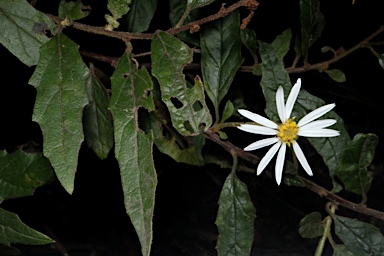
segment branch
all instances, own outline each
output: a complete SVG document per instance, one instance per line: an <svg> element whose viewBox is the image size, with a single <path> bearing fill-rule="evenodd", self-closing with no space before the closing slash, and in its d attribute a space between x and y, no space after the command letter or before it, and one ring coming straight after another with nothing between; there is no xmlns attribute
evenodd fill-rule
<svg viewBox="0 0 384 256"><path fill-rule="evenodd" d="M317 184L305 178L300 176L300 179L305 183L305 187L316 193L322 197L326 197L330 201L337 205L340 205L348 209L370 216L380 219L384 221L384 212L379 211L371 208L369 208L364 205L351 202L341 197L331 193L331 192ZM223 147L226 151L230 152L235 152L239 157L252 163L257 164L260 160L260 158L250 153L246 152L227 141L223 141L213 132L209 130L204 133L206 138L213 141Z"/></svg>
<svg viewBox="0 0 384 256"><path fill-rule="evenodd" d="M197 31L201 25L220 18L225 16L237 9L243 6L248 8L251 12L252 11L256 10L259 4L256 0L241 0L225 9L224 5L218 13L196 21L189 23L178 28L174 27L167 30L166 32L170 34L176 34L186 30ZM107 30L103 27L99 27L93 26L88 25L77 22L72 22L70 26L76 29L87 32L95 34L102 35L122 40L126 42L133 39L151 40L155 33L134 33L118 31L111 31ZM64 19L50 14L46 15L56 23L60 25Z"/></svg>
<svg viewBox="0 0 384 256"><path fill-rule="evenodd" d="M349 49L349 50L345 51L340 54L336 54L333 58L326 61L314 64L307 64L306 66L298 67L290 67L285 69L289 73L300 73L309 71L322 69L340 60L341 59L346 57L353 52L361 48L366 47L372 51L372 49L370 46L370 41L375 37L384 31L384 26L381 26L380 28L365 39ZM110 57L104 58L101 56L97 56L91 53L86 56L109 63L113 60L114 57ZM199 70L201 67L199 63L191 63L184 66L184 70ZM253 72L254 68L253 66L241 66L238 71L240 72L251 73ZM144 63L140 64L148 69L152 67L150 63ZM193 23L190 23L178 29L184 28L188 25ZM373 52L375 56L378 54ZM138 57L142 55L137 54ZM146 56L149 53L145 53Z"/></svg>
<svg viewBox="0 0 384 256"><path fill-rule="evenodd" d="M362 213L370 216L375 217L384 221L384 212L379 211L371 208L366 207L366 205L353 203L332 193L324 188L311 181L306 179L306 178L300 176L300 179L304 181L306 187L308 188L319 195L325 197L330 201L337 205L340 205L344 207L352 210L356 212Z"/></svg>

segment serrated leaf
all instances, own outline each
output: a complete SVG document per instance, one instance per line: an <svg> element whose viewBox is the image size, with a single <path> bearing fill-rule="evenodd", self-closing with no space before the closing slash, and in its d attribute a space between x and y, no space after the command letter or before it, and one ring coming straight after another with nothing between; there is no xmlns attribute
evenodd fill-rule
<svg viewBox="0 0 384 256"><path fill-rule="evenodd" d="M204 144L205 143L198 143L196 144L191 141L190 145L186 145L186 147L182 147L178 143L177 139L173 135L166 136L162 135L165 133L164 129L165 129L159 119L155 113L150 113L151 123L151 128L153 132L155 144L160 151L161 152L173 158L177 162L200 166L204 164L204 161L201 154L201 150Z"/></svg>
<svg viewBox="0 0 384 256"><path fill-rule="evenodd" d="M109 104L109 96L103 84L96 78L91 71L87 76L86 85L89 104L85 107L84 114L84 120L83 118L85 136L87 144L96 154L101 159L105 159L113 146L114 137L113 139L113 118L111 113L108 108Z"/></svg>
<svg viewBox="0 0 384 256"><path fill-rule="evenodd" d="M356 254L355 254L349 250L348 249L345 245L341 244L335 244L333 247L334 253L333 251L333 256L356 256Z"/></svg>
<svg viewBox="0 0 384 256"><path fill-rule="evenodd" d="M360 256L379 255L384 255L384 238L379 229L376 227L367 223L361 222L355 219L352 219L336 215L332 216L335 224L335 232L336 234L348 249L356 255Z"/></svg>
<svg viewBox="0 0 384 256"><path fill-rule="evenodd" d="M368 172L367 168L372 161L374 157L375 153L375 149L378 142L378 137L374 134L357 134L353 139L349 145L343 152L340 158L339 164L336 171L336 174L343 183L346 190L361 195L366 194L370 188L371 184L372 178Z"/></svg>
<svg viewBox="0 0 384 256"><path fill-rule="evenodd" d="M263 75L260 83L267 105L265 111L270 120L279 121L276 105L275 95L278 88L281 85L284 89L285 98L287 98L292 86L288 74L285 70L282 60L279 58L271 45L260 41L259 47L260 46L259 50L262 61L262 71ZM323 116L326 118L336 119L337 123L332 126L332 129L340 131L340 136L329 138L306 138L321 156L328 167L332 178L334 182L334 186L336 189L337 184L334 180L335 172L341 154L350 141L349 136L344 126L344 121L333 111L331 111ZM299 120L311 111L321 106L326 105L324 101L312 95L303 89L302 89L299 94L291 116L295 116L297 121Z"/></svg>
<svg viewBox="0 0 384 256"><path fill-rule="evenodd" d="M234 114L235 110L234 106L232 102L228 100L224 108L222 117L221 122L222 123L224 122Z"/></svg>
<svg viewBox="0 0 384 256"><path fill-rule="evenodd" d="M255 31L251 29L247 28L244 29L240 31L241 40L242 42L251 54L252 56L256 56L257 54L258 45L257 44Z"/></svg>
<svg viewBox="0 0 384 256"><path fill-rule="evenodd" d="M153 17L157 7L157 0L144 0L146 1L138 0L133 0L128 13L123 19L123 23L128 32L143 32L148 30L151 21Z"/></svg>
<svg viewBox="0 0 384 256"><path fill-rule="evenodd" d="M217 241L217 247L218 255L240 255L249 256L254 238L254 220L256 216L256 211L249 195L247 187L241 180L237 178L236 174L232 172L227 178L223 186L218 203L219 207L217 217L215 222L219 231L219 235Z"/></svg>
<svg viewBox="0 0 384 256"><path fill-rule="evenodd" d="M271 44L275 51L277 55L282 60L287 53L289 51L292 37L292 34L291 29L288 29L284 31L279 35L275 38L275 39Z"/></svg>
<svg viewBox="0 0 384 256"><path fill-rule="evenodd" d="M315 238L323 235L324 229L322 222L322 217L320 213L318 212L312 212L304 217L300 222L299 226L299 234L304 238Z"/></svg>
<svg viewBox="0 0 384 256"><path fill-rule="evenodd" d="M216 113L216 117L218 120L218 109L221 101L227 93L237 71L243 61L241 54L240 20L239 11L235 11L227 16L218 20L209 23L204 26L201 32L200 42L201 50L201 66L203 78L205 85L207 94L213 103Z"/></svg>
<svg viewBox="0 0 384 256"><path fill-rule="evenodd" d="M323 71L326 73L327 73L330 78L337 82L342 83L346 81L346 79L345 74L340 70L336 69L328 70L328 69Z"/></svg>
<svg viewBox="0 0 384 256"><path fill-rule="evenodd" d="M183 66L192 61L192 50L185 44L177 38L160 31L157 31L154 36L151 47L152 51L152 73L157 79L160 85L162 99L169 109L173 125L181 135L194 135L200 133L201 127L204 123L206 130L210 127L212 121L209 111L206 105L203 85L199 77L196 77L194 85L190 89L187 85L183 71ZM200 106L198 109L194 107L196 104Z"/></svg>
<svg viewBox="0 0 384 256"><path fill-rule="evenodd" d="M131 58L130 54L124 54L119 60L118 64L111 78L112 86L112 95L110 105L110 109L114 118L115 142L115 155L119 164L122 184L124 195L124 202L126 210L136 231L141 245L142 255L149 256L152 240L152 221L154 208L155 192L157 181L152 152L153 146L153 137L152 132L146 134L139 129L138 116L138 112L139 108L144 108L148 110L154 110L154 106L152 98L152 82L146 68L138 69Z"/></svg>
<svg viewBox="0 0 384 256"><path fill-rule="evenodd" d="M215 1L213 0L187 0L187 8L189 8L191 10L202 7L208 5L213 2Z"/></svg>
<svg viewBox="0 0 384 256"><path fill-rule="evenodd" d="M78 0L75 2L71 2L73 1L68 2L65 0L61 0L59 7L58 14L59 12L59 17L63 18L70 17L71 20L76 20L81 19L86 17L90 14L91 8L90 6L84 6L81 1L82 0Z"/></svg>
<svg viewBox="0 0 384 256"><path fill-rule="evenodd" d="M29 82L32 85L36 88L37 93L33 116L33 120L39 124L43 133L44 141L44 148L43 153L50 161L59 180L68 193L72 194L74 187L74 183L75 173L77 168L78 154L81 144L84 138L82 122L83 108L88 103L85 82L88 70L78 52L78 45L63 34L59 34L54 37L40 49L41 56L38 64Z"/></svg>
<svg viewBox="0 0 384 256"><path fill-rule="evenodd" d="M108 2L107 7L110 12L113 15L105 15L105 17L108 23L112 28L116 28L120 25L118 21L117 20L121 18L124 15L130 10L129 5L131 4L132 0L108 0Z"/></svg>
<svg viewBox="0 0 384 256"><path fill-rule="evenodd" d="M321 36L325 23L324 17L320 10L320 4L318 0L300 0L300 7L301 13L300 17L301 25L301 54L305 57L307 57L310 46Z"/></svg>
<svg viewBox="0 0 384 256"><path fill-rule="evenodd" d="M54 241L48 237L41 233L29 227L22 222L16 214L12 213L0 208L0 243L8 246L12 243L18 243L32 245L41 245L53 243Z"/></svg>
<svg viewBox="0 0 384 256"><path fill-rule="evenodd" d="M35 189L54 179L54 174L49 161L40 153L28 153L18 150L8 155L5 151L0 151L0 204L3 200L33 195Z"/></svg>
<svg viewBox="0 0 384 256"><path fill-rule="evenodd" d="M0 42L5 47L22 62L26 65L31 66L36 65L39 59L39 48L49 40L49 35L57 33L55 23L42 13L33 8L26 0L2 0L0 3Z"/></svg>

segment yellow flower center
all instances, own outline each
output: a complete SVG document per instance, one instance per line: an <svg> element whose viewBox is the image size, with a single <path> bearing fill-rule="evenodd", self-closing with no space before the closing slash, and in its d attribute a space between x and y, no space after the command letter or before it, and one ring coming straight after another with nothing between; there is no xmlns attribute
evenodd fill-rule
<svg viewBox="0 0 384 256"><path fill-rule="evenodd" d="M278 129L278 133L277 135L280 140L285 143L289 145L288 146L293 143L297 136L298 129L297 126L296 122L294 120L293 122L294 118L295 117L288 119L285 123L281 124Z"/></svg>

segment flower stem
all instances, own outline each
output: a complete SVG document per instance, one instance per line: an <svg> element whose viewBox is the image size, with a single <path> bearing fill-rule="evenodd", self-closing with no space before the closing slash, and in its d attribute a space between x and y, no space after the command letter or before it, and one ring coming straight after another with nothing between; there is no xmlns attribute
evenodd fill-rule
<svg viewBox="0 0 384 256"><path fill-rule="evenodd" d="M321 256L324 249L326 238L327 240L328 235L330 232L330 227L332 222L332 218L329 216L327 216L324 220L325 222L323 235L320 240L316 249L315 256Z"/></svg>
<svg viewBox="0 0 384 256"><path fill-rule="evenodd" d="M191 9L187 7L185 11L182 16L178 22L175 26L175 28L178 28L183 25L185 20L188 16L191 10L189 10Z"/></svg>
<svg viewBox="0 0 384 256"><path fill-rule="evenodd" d="M329 201L326 205L326 209L329 214L324 220L324 231L322 236L318 244L315 254L315 256L321 256L324 249L326 239L330 237L330 229L332 222L332 217L330 216L333 216L337 207L336 205L330 202ZM330 241L332 241L333 243L332 237Z"/></svg>

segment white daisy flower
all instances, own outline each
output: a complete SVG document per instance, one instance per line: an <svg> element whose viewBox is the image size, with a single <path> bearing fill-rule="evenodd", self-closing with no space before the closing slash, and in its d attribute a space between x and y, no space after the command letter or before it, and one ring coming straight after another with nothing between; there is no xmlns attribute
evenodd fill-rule
<svg viewBox="0 0 384 256"><path fill-rule="evenodd" d="M280 86L276 93L276 102L278 115L282 124L278 124L268 119L244 109L239 109L238 112L245 117L259 124L260 125L244 124L237 127L244 131L256 134L267 135L274 135L274 137L264 139L254 142L243 149L249 151L272 145L273 145L259 163L257 170L257 176L261 173L269 163L276 153L278 152L275 168L275 176L277 184L280 185L282 177L282 173L285 159L286 147L292 145L294 153L307 174L311 176L313 175L312 171L299 145L296 140L298 136L311 137L334 137L340 135L339 131L325 128L337 123L335 119L314 120L320 117L334 108L336 104L330 104L320 107L304 116L298 123L294 121L295 117L290 117L293 107L295 103L301 87L301 81L299 78L291 90L286 103L284 103L284 89Z"/></svg>

